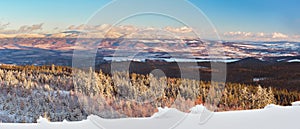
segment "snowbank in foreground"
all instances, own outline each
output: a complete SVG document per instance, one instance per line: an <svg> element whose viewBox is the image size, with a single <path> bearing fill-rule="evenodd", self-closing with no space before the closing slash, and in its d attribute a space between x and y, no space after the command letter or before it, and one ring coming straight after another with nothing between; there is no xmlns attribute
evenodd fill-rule
<svg viewBox="0 0 300 129"><path fill-rule="evenodd" d="M175 109L167 108L159 108L159 112L155 114L149 118L138 118L116 119L113 120L103 119L97 116L89 116L88 119L80 122L65 122L49 123L46 119L40 118L36 124L0 124L0 129L69 129L100 129L98 128L107 129L169 129L173 128L178 129L197 129L201 128L206 129L299 129L300 109L299 102L294 102L293 106L285 107L274 105L268 105L265 109L244 111L234 111L226 112L210 113L202 106L197 106L191 109L191 113L184 113L179 111ZM208 118L203 120L202 122L201 118Z"/></svg>
<svg viewBox="0 0 300 129"><path fill-rule="evenodd" d="M294 106L300 106L300 101L298 101L291 104Z"/></svg>

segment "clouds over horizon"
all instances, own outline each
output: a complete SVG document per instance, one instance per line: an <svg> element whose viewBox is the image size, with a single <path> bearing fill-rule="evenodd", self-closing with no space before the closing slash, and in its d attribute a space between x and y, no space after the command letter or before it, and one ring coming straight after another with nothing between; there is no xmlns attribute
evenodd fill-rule
<svg viewBox="0 0 300 129"><path fill-rule="evenodd" d="M196 38L193 28L188 27L184 26L178 27L167 26L162 28L148 27L142 27L131 25L121 25L113 26L109 24L93 25L87 25L83 24L79 25L71 25L62 30L60 30L51 34L47 33L43 31L44 23L35 24L29 25L23 25L16 29L9 29L10 23L0 23L0 38L25 37L56 37L60 38L69 37L77 38L75 37L98 38L117 38L125 36L129 38L137 38L135 37L144 38L170 38L174 37L179 38ZM235 31L230 32L226 32L220 35L222 40L237 40L260 41L277 41L281 40L298 41L300 42L300 35L289 35L284 33L278 32L272 32L268 33L264 32L251 32ZM69 31L78 31L81 33L66 33Z"/></svg>
<svg viewBox="0 0 300 129"><path fill-rule="evenodd" d="M42 30L43 28L44 23L40 23L40 24L26 25L21 26L17 31L16 33L30 33L38 30Z"/></svg>
<svg viewBox="0 0 300 129"><path fill-rule="evenodd" d="M255 33L251 32L247 32L238 31L234 32L225 32L223 35L223 36L225 39L236 40L244 40L261 41L270 41L287 40L295 40L300 41L300 39L295 35L290 36L286 34L278 32L269 33L259 32Z"/></svg>
<svg viewBox="0 0 300 129"><path fill-rule="evenodd" d="M7 23L5 24L0 24L0 33L3 34L24 34L35 33L43 30L43 27L44 23L35 24L29 25L25 25L21 26L17 29L7 29L10 24L11 23Z"/></svg>
<svg viewBox="0 0 300 129"><path fill-rule="evenodd" d="M154 38L157 36L162 36L166 38L170 38L171 36L175 37L177 36L183 38L187 38L187 36L193 32L193 29L185 26L181 27L172 27L168 26L163 28L147 27L141 27L130 25L119 25L113 26L108 24L96 25L87 25L81 24L83 25L72 25L67 28L67 30L72 31L80 31L86 34L87 37L97 37L116 38L125 36L128 38L134 38L138 37L143 38ZM83 35L82 35L80 36L85 36ZM164 32L165 34L162 33Z"/></svg>
<svg viewBox="0 0 300 129"><path fill-rule="evenodd" d="M1 23L0 21L0 31L5 29L10 25L9 21L8 23Z"/></svg>

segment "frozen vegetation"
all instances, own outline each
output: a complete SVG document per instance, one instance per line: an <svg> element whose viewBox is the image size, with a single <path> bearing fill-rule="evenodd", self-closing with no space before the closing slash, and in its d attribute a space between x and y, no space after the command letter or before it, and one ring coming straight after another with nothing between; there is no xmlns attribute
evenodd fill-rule
<svg viewBox="0 0 300 129"><path fill-rule="evenodd" d="M205 82L196 80L172 78L161 77L159 78L152 75L147 75L131 74L119 72L110 75L90 70L77 70L76 76L72 76L75 72L71 69L67 67L53 66L9 66L1 66L0 73L0 121L3 123L35 123L40 115L52 122L62 122L63 120L72 121L80 121L86 119L88 116L93 114L106 119L136 117L150 117L157 111L158 107L172 107L184 112L191 112L188 110L196 105L202 104L208 107L218 107L214 110L218 112L237 110L262 109L268 104L289 105L293 102L300 100L298 92L289 92L286 90L281 90L256 86L232 83L226 83L225 90L214 90L208 94L211 88L217 88L218 83ZM292 105L299 105L296 102Z"/></svg>

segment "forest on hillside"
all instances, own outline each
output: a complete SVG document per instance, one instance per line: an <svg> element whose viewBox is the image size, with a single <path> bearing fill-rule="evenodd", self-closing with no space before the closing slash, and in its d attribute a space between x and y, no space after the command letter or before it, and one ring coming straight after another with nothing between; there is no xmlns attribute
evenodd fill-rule
<svg viewBox="0 0 300 129"><path fill-rule="evenodd" d="M267 104L290 105L292 102L300 100L300 92L270 87L266 88L258 85L243 84L226 82L224 90L220 86L221 82L212 82L181 78L157 77L151 74L144 75L140 74L121 72L117 72L110 74L106 74L101 71L95 71L91 69L84 70L80 69L73 69L69 67L61 66L26 66L0 65L0 122L25 122L27 123L36 122L39 116L43 116L47 118L51 121L62 121L65 119L69 121L77 121L85 119L88 115L93 114L99 115L100 117L107 118L140 117L148 117L155 113L158 107L175 107L182 111L188 112L191 107L198 104L203 104L208 107L218 107L213 110L216 111L243 110L264 108ZM210 88L216 88L214 91Z"/></svg>

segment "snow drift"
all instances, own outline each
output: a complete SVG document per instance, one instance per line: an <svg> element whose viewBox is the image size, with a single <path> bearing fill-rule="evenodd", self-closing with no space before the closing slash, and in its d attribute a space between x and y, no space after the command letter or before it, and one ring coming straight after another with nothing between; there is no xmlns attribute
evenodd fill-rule
<svg viewBox="0 0 300 129"><path fill-rule="evenodd" d="M210 113L201 105L195 107L191 109L191 113L184 113L172 108L159 108L159 112L154 114L151 118L136 118L116 119L110 120L101 118L93 115L88 117L88 119L83 121L77 122L66 122L68 121L54 123L48 122L48 120L44 118L39 118L38 123L32 124L0 124L1 129L69 129L81 129L85 128L92 129L172 129L170 128L179 129L197 129L201 128L206 129L270 129L298 129L300 128L298 124L300 116L300 109L299 102L294 102L293 106L289 106L285 107L274 105L269 105L262 109L257 110L237 111ZM204 121L200 118L206 118Z"/></svg>

